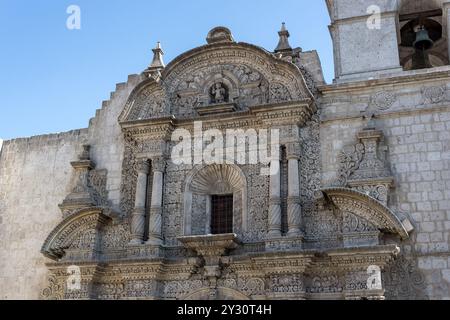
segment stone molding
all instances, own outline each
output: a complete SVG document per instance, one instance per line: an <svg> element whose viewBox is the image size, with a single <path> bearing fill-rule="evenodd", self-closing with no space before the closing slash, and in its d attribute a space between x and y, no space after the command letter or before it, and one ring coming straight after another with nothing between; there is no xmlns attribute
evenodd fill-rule
<svg viewBox="0 0 450 320"><path fill-rule="evenodd" d="M284 299L288 296L294 299L359 299L363 298L384 299L384 290L371 290L366 288L367 282L366 276L369 265L378 265L382 271L399 254L399 247L392 245L346 249L340 249L320 251L309 250L252 254L223 257L220 267L215 265L213 260L209 260L209 269L197 258L182 259L170 262L160 259L144 261L112 261L107 264L95 262L77 262L81 272L81 291L69 292L66 287L68 263L51 263L47 265L50 271L48 287L43 290L42 297L48 299L127 299L131 297L143 299L186 299L198 297L199 293L206 290L212 294L211 299L220 299L220 292L224 288L234 293L228 298L235 299ZM223 247L235 247L235 242L227 238ZM213 255L222 253L213 251ZM208 255L210 250L203 252Z"/></svg>

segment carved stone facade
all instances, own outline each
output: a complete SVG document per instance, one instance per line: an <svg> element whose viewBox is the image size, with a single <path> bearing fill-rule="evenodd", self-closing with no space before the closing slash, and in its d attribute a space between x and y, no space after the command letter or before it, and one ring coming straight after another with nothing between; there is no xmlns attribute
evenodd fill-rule
<svg viewBox="0 0 450 320"><path fill-rule="evenodd" d="M371 128L359 134L360 143L349 153L343 153L339 187L329 188L321 184L320 149L320 113L314 83L306 82L301 64L294 51L284 50L282 55L272 55L251 45L234 42L228 29L220 28L210 32L207 45L184 54L165 67L159 62L159 76L144 78L132 92L119 119L125 140L124 160L122 165L121 212L113 215L101 198L101 177L88 171L94 168L89 159L89 148L85 147L85 154L74 167L79 178L77 185L69 200L81 193L84 202L73 210L45 242L42 253L58 261L48 265L51 273L50 286L42 292L46 298L149 299L215 299L224 298L257 299L312 299L322 298L353 299L358 298L385 299L384 286L368 286L368 268L375 266L381 271L395 260L400 251L397 245L385 245L381 239L385 233L397 235L399 240L409 238L408 232L400 220L387 206L387 196L393 179L384 160L379 158L378 151L381 132ZM266 130L276 128L279 132L281 148L279 158L272 158L271 167L280 167L274 175L262 175L264 163L175 164L170 157L175 147L171 134L178 129L195 134L195 121L202 121L204 127L209 129ZM233 234L211 235L211 195L233 195ZM80 266L81 287L73 292L67 286L67 265ZM373 100L378 107L393 100L389 96L377 95ZM244 140L248 153L256 141ZM196 149L188 148L196 157Z"/></svg>
<svg viewBox="0 0 450 320"><path fill-rule="evenodd" d="M83 152L71 164L73 173L64 199L59 206L62 214L43 244L41 252L47 259L48 285L40 289L42 299L394 299L402 298L419 299L430 297L430 280L423 271L424 255L417 246L417 224L411 211L417 208L401 197L403 181L408 178L399 171L397 150L391 146L397 138L386 119L402 105L404 98L392 85L388 89L352 87L343 89L337 85L324 86L322 74L310 66L320 62L300 49L291 49L288 42L289 33L283 26L279 47L273 54L251 44L235 42L228 28L218 27L209 32L206 45L184 53L166 66L162 61L163 51L158 43L152 64L141 75L134 77L112 109L103 109L117 130L107 148L120 150L111 157L104 156L94 133L87 136L78 147ZM249 155L264 143L271 156L268 161L227 161L225 151L221 161L210 163L203 159L209 145L205 140L206 130L215 131L214 143L220 133L231 131L244 133L244 139L236 142L237 155ZM232 234L211 234L212 196L232 196ZM447 101L447 87L421 84L421 106L440 106ZM191 161L179 163L173 157L179 145L185 145ZM275 131L279 133L279 146L265 138L261 133ZM346 90L355 90L355 94L348 98ZM349 120L347 115L355 111L358 115ZM92 126L99 126L100 120L92 120ZM203 130L198 136L198 122Z"/></svg>

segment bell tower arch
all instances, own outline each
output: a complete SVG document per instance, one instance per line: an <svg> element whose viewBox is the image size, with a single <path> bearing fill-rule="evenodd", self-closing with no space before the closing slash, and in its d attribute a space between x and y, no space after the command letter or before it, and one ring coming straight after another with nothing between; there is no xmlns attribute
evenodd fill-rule
<svg viewBox="0 0 450 320"><path fill-rule="evenodd" d="M448 37L450 1L444 0L363 0L359 1L345 0L326 0L331 19L330 32L332 37L334 49L336 82L345 82L370 79L390 75L398 75L405 71L443 66L449 64L449 58Z"/></svg>

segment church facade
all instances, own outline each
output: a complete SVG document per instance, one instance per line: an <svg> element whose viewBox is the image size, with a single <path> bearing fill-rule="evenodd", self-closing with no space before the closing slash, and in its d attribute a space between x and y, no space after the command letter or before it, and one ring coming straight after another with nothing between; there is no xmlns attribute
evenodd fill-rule
<svg viewBox="0 0 450 320"><path fill-rule="evenodd" d="M375 1L327 0L334 48L336 79L326 85L317 52L290 47L288 30L283 23L277 48L271 52L254 45L235 41L229 28L217 27L208 32L206 44L182 54L165 66L160 43L153 50L153 60L148 68L119 85L90 121L88 129L3 142L0 158L0 299L105 299L200 300L235 299L246 300L297 299L448 299L450 295L450 74L448 36L450 1Z"/></svg>

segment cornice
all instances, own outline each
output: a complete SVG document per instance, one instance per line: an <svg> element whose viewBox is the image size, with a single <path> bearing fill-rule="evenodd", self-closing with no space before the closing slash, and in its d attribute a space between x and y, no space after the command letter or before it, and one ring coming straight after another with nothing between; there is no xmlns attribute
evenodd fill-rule
<svg viewBox="0 0 450 320"><path fill-rule="evenodd" d="M322 95L329 94L338 94L344 92L372 89L374 87L413 84L417 83L423 85L424 81L431 81L435 82L441 80L446 80L450 81L450 66L444 66L431 69L417 71L405 71L400 74L396 74L390 77L385 77L376 79L364 80L358 80L346 83L338 83L327 85L318 86L318 90Z"/></svg>

